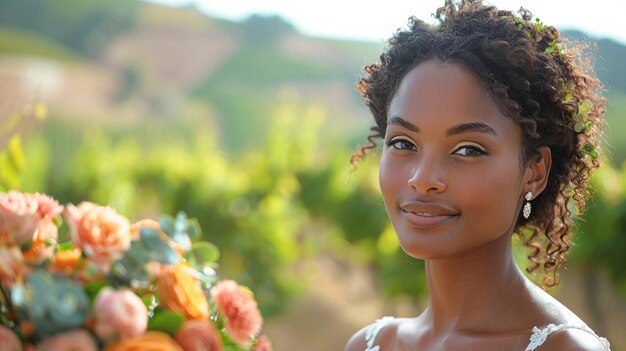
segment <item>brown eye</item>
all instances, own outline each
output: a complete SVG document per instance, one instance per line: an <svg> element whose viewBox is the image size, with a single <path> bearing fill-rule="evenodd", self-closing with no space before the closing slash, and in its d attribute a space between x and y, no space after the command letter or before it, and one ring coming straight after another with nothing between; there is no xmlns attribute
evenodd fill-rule
<svg viewBox="0 0 626 351"><path fill-rule="evenodd" d="M411 142L407 140L403 139L394 139L387 143L389 147L400 150L407 150L414 151L416 150L416 146Z"/></svg>
<svg viewBox="0 0 626 351"><path fill-rule="evenodd" d="M476 146L472 145L467 145L457 148L454 152L454 154L469 157L475 157L482 156L487 154L486 151Z"/></svg>

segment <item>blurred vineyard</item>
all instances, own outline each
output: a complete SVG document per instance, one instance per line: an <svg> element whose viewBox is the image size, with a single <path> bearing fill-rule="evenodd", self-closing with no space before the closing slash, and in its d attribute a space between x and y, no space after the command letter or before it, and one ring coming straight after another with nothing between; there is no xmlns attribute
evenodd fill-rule
<svg viewBox="0 0 626 351"><path fill-rule="evenodd" d="M2 15L12 12L17 19L22 7L0 0L0 68L5 68L0 86L0 191L12 188L49 194L63 203L87 200L112 206L133 220L181 210L198 219L204 238L220 247L219 273L252 288L265 315L271 319L289 314L292 303L321 281L318 276L335 276L317 261L330 262L344 272L354 272L349 267L363 267L387 302L406 301L415 308L427 294L422 263L407 257L398 245L387 219L378 189L376 154L352 169L348 159L367 133L369 117L352 86L363 64L373 60L381 45L302 37L291 26L275 18L251 18L242 25L203 17L188 9L173 10L137 2L106 2L90 0L82 8L64 14L59 5L50 5L49 18L72 16L100 21L85 21L83 31L74 31L71 26L45 37L41 32L45 26L33 18L30 25ZM626 90L622 75L615 74L607 84L609 130L607 144L610 157L593 177L594 195L584 219L579 220L568 270L579 272L587 283L582 290L596 330L612 339L607 308L597 302L604 296L593 287L601 277L626 300L626 171L626 122ZM218 54L204 57L204 75L184 72L184 65L163 66L155 55L142 56L128 48L150 49L150 35L198 35L189 28L201 28L212 48L220 48ZM70 90L51 97L23 82L31 78L16 68L35 57L51 62L76 80L65 85ZM605 57L599 72L606 77L614 65ZM329 348L342 347L349 335L338 335ZM101 26L92 32L101 34L96 45L87 38L92 26ZM517 248L520 264L525 265L525 252ZM41 5L46 2L31 0L21 3ZM622 53L625 48L616 44L610 48ZM93 96L88 94L90 88L97 88Z"/></svg>

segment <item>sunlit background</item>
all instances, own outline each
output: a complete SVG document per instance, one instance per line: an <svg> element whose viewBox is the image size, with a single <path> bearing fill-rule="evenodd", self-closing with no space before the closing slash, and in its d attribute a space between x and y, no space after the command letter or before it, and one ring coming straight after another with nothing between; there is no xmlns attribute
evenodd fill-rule
<svg viewBox="0 0 626 351"><path fill-rule="evenodd" d="M377 186L376 155L366 159L353 171L349 163L350 155L366 138L371 118L354 88L364 65L375 61L389 36L413 14L427 21L442 1L385 1L367 5L362 1L201 1L155 0L148 2L124 0L0 0L0 187L49 193L63 203L87 200L110 205L133 220L181 210L198 219L206 239L216 244L221 252L219 276L234 278L253 289L266 318L264 329L278 351L341 350L353 332L383 315L411 316L419 313L427 294L422 263L408 258L399 248L386 217ZM626 124L623 119L626 113L626 36L617 1L597 0L582 7L566 1L492 1L501 8L516 10L523 4L545 23L559 26L571 40L592 42L591 51L608 100L607 160L593 181L596 192L585 221L575 228L578 237L560 287L551 292L584 318L597 333L610 338L614 351L626 350L626 241ZM517 249L520 264L525 264L523 249Z"/></svg>
<svg viewBox="0 0 626 351"><path fill-rule="evenodd" d="M405 24L408 16L413 15L428 22L432 22L433 14L437 8L443 5L444 1L438 0L428 0L412 1L392 0L381 3L366 3L356 0L339 1L325 0L304 3L284 0L255 1L251 0L218 1L200 0L149 0L156 3L166 4L170 6L191 6L209 15L240 22L252 14L278 15L295 25L303 33L307 35L358 40L378 41L385 40L399 27ZM516 11L522 6L532 11L543 21L564 29L574 29L581 30L597 38L610 38L626 44L626 32L621 24L621 13L615 10L621 5L617 0L601 0L582 6L559 1L531 0L499 0L486 2L499 8Z"/></svg>

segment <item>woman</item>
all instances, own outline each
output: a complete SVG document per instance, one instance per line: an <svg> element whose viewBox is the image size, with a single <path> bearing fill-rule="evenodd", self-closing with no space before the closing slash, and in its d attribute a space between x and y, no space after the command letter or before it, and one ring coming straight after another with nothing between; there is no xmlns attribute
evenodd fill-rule
<svg viewBox="0 0 626 351"><path fill-rule="evenodd" d="M380 169L380 185L386 209L402 247L409 256L425 260L430 300L424 312L416 318L384 318L356 333L347 344L345 351L441 350L610 350L607 340L599 337L576 315L525 277L512 258L511 237L517 232L532 249L530 270L545 273L544 288L558 284L557 270L565 261L570 244L571 204L582 206L587 196L587 183L591 169L598 166L596 146L604 112L604 99L598 95L600 84L595 77L584 72L584 63L575 61L576 51L565 47L556 29L531 18L530 12L520 9L520 16L474 1L466 0L457 4L450 1L435 14L440 23L434 27L412 17L409 28L394 35L378 63L366 67L366 75L357 86L376 120L367 144L354 157L355 161L375 147L378 137L383 141Z"/></svg>

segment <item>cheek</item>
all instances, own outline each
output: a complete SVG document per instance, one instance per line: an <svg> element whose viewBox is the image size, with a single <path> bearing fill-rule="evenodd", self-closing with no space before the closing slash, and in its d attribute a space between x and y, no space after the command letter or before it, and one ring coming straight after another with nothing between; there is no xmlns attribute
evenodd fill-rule
<svg viewBox="0 0 626 351"><path fill-rule="evenodd" d="M379 168L379 186L386 205L388 205L393 197L398 194L407 183L402 167L398 167L398 165L394 165L391 159L383 153L381 156Z"/></svg>
<svg viewBox="0 0 626 351"><path fill-rule="evenodd" d="M458 189L460 195L463 197L468 217L474 220L478 220L480 227L492 227L495 233L506 231L513 224L517 218L517 212L521 182L517 170L504 169L502 170L495 169L490 172L485 172L478 174L466 174L466 184L473 184L469 187L465 186Z"/></svg>

